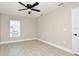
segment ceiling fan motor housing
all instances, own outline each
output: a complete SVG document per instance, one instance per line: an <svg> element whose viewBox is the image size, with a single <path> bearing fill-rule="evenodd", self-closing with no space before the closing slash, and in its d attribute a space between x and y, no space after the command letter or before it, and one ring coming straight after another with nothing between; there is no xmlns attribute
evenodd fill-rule
<svg viewBox="0 0 79 59"><path fill-rule="evenodd" d="M27 8L30 9L31 9L32 4L31 6L31 4L27 4Z"/></svg>

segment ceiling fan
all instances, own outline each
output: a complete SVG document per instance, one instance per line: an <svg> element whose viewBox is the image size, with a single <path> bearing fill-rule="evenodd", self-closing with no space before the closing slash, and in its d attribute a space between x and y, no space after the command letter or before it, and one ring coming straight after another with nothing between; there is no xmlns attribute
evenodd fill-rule
<svg viewBox="0 0 79 59"><path fill-rule="evenodd" d="M17 2L26 8L22 9L20 9L17 11L27 10L29 15L30 13L31 15L31 11L41 12L39 11L41 10L35 9L33 8L38 5L40 4L37 2L36 1L33 5L29 4L26 5L21 2Z"/></svg>

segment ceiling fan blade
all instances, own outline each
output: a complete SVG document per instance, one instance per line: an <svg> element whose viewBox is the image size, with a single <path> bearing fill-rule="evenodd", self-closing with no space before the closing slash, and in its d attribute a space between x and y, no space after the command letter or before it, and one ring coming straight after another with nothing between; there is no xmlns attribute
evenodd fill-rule
<svg viewBox="0 0 79 59"><path fill-rule="evenodd" d="M26 9L20 9L17 11L28 10Z"/></svg>
<svg viewBox="0 0 79 59"><path fill-rule="evenodd" d="M30 7L32 8L40 4L37 2L36 2Z"/></svg>
<svg viewBox="0 0 79 59"><path fill-rule="evenodd" d="M34 9L30 9L34 11L40 12L40 10Z"/></svg>
<svg viewBox="0 0 79 59"><path fill-rule="evenodd" d="M28 7L21 2L17 2L20 4L24 6L24 7Z"/></svg>

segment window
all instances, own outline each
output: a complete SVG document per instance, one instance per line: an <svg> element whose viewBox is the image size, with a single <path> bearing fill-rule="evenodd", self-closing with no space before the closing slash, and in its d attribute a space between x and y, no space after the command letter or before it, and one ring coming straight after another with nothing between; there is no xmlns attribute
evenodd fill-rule
<svg viewBox="0 0 79 59"><path fill-rule="evenodd" d="M18 20L10 20L10 37L19 37L20 35L20 21Z"/></svg>

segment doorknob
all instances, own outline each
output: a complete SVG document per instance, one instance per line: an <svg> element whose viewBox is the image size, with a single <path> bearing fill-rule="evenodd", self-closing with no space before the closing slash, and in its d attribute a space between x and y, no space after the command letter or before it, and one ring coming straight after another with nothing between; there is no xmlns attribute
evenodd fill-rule
<svg viewBox="0 0 79 59"><path fill-rule="evenodd" d="M72 34L75 36L77 36L77 34Z"/></svg>

